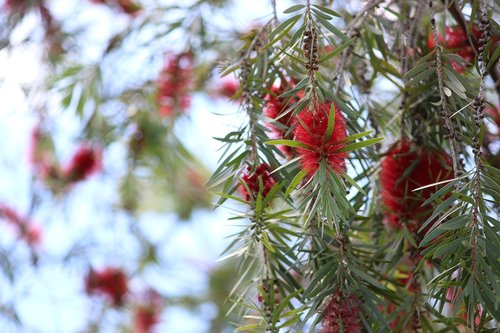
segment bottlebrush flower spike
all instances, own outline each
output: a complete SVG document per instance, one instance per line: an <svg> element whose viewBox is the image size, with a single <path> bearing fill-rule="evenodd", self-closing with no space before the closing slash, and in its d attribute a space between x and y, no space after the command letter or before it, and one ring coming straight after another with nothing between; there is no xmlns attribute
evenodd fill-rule
<svg viewBox="0 0 500 333"><path fill-rule="evenodd" d="M239 191L244 197L247 202L249 202L252 200L256 200L258 193L262 193L263 198L267 196L267 195L274 185L275 181L269 172L269 166L266 164L260 164L252 174L252 169L249 165L246 170L241 177L242 180L246 185L250 191L250 193L245 186L241 185L239 187Z"/></svg>
<svg viewBox="0 0 500 333"><path fill-rule="evenodd" d="M161 72L157 81L157 98L160 115L167 117L173 116L176 110L185 111L190 105L190 98L189 94L192 78L192 57L190 53L186 52L179 54L171 54L166 57L165 65Z"/></svg>
<svg viewBox="0 0 500 333"><path fill-rule="evenodd" d="M161 313L163 305L163 300L161 296L156 290L150 289L141 297L140 303L135 307L133 317L133 333L151 333L155 325L160 321L159 317Z"/></svg>
<svg viewBox="0 0 500 333"><path fill-rule="evenodd" d="M235 95L239 88L239 82L235 79L231 77L227 77L223 79L219 82L219 86L216 91L216 96L222 96L227 98L231 98Z"/></svg>
<svg viewBox="0 0 500 333"><path fill-rule="evenodd" d="M272 93L265 96L267 103L263 111L264 111L265 116L274 120L279 124L279 126L271 125L269 126L273 133L272 136L277 139L292 139L292 134L286 134L288 130L294 123L294 117L290 111L285 114L284 113L293 103L297 102L297 99L280 98L279 95L283 94L286 90L286 86L282 84L279 86L273 85L270 90ZM293 156L293 149L288 146L280 146L279 148L289 157Z"/></svg>
<svg viewBox="0 0 500 333"><path fill-rule="evenodd" d="M382 161L380 177L382 202L385 207L386 225L392 229L401 229L405 220L410 231L417 231L420 226L427 218L430 212L429 208L420 206L438 189L434 186L416 192L412 191L426 185L453 178L452 165L452 159L443 151L434 151L418 147L407 141L399 141L391 147Z"/></svg>
<svg viewBox="0 0 500 333"><path fill-rule="evenodd" d="M126 274L122 269L114 267L107 267L99 271L92 270L91 268L85 278L85 289L88 295L103 295L109 299L110 303L114 306L121 306L123 303L123 299L128 291L128 280Z"/></svg>
<svg viewBox="0 0 500 333"><path fill-rule="evenodd" d="M298 119L293 133L296 141L306 144L311 149L300 148L296 148L300 159L301 166L307 171L309 175L314 175L317 171L322 161L324 161L332 168L335 173L339 174L345 171L346 167L345 160L348 154L339 150L345 147L346 132L345 121L340 111L336 105L332 108L332 103L321 103L313 110L305 109L298 115ZM333 131L328 139L327 137L328 121L332 109L334 110L334 124Z"/></svg>
<svg viewBox="0 0 500 333"><path fill-rule="evenodd" d="M340 290L328 298L324 314L321 333L337 333L341 332L348 333L361 333L363 330L363 326L359 316L361 313L360 306L360 302L358 298L352 294L348 297L344 297L342 292Z"/></svg>
<svg viewBox="0 0 500 333"><path fill-rule="evenodd" d="M77 148L69 163L63 168L63 177L69 182L76 182L81 181L86 179L101 169L101 151L95 148L85 144L83 144Z"/></svg>

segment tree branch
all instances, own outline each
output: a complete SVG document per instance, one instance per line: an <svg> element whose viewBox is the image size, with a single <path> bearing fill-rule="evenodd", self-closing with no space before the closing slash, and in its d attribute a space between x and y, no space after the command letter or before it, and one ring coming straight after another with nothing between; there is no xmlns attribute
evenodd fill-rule
<svg viewBox="0 0 500 333"><path fill-rule="evenodd" d="M463 30L463 31L467 31L467 27L469 23L465 18L457 6L456 1L450 6L448 6L448 10L453 17L457 23ZM497 70L498 64L499 59L497 59L494 64L488 68L488 72L493 81L495 89L497 93L500 104L500 75ZM480 54L475 46L477 44L477 38L472 34L470 34L468 40L470 45L474 51L476 56ZM446 0L442 0L443 4L445 4Z"/></svg>

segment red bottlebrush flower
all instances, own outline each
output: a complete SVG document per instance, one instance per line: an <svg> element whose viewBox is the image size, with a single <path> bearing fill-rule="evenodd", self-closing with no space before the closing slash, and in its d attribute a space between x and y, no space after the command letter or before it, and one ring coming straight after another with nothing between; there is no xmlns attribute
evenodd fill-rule
<svg viewBox="0 0 500 333"><path fill-rule="evenodd" d="M85 289L88 295L105 295L113 306L121 306L123 303L123 299L128 291L128 280L126 274L122 269L113 267L107 267L99 271L92 270L91 268L85 278Z"/></svg>
<svg viewBox="0 0 500 333"><path fill-rule="evenodd" d="M500 134L500 105L495 108L487 108L485 112L492 120L495 124L496 125L498 134Z"/></svg>
<svg viewBox="0 0 500 333"><path fill-rule="evenodd" d="M322 322L322 328L321 333L337 333L341 332L348 333L361 333L363 330L363 326L359 316L361 313L360 306L360 302L358 298L352 294L348 297L344 297L343 293L339 290L328 299L328 303L324 312L325 313Z"/></svg>
<svg viewBox="0 0 500 333"><path fill-rule="evenodd" d="M133 15L138 13L142 8L139 4L131 0L118 0L118 5L123 12L129 15Z"/></svg>
<svg viewBox="0 0 500 333"><path fill-rule="evenodd" d="M263 199L267 195L274 185L275 181L271 175L269 171L269 166L266 164L261 164L254 170L253 174L251 171L251 167L249 165L245 173L241 176L242 180L246 185L250 191L250 193L244 185L240 185L239 189L240 193L244 196L246 201L249 202L252 200L256 200L258 193L262 193Z"/></svg>
<svg viewBox="0 0 500 333"><path fill-rule="evenodd" d="M78 147L68 165L63 168L63 177L70 182L77 182L86 179L96 172L101 169L101 151L94 148L88 145L82 145Z"/></svg>
<svg viewBox="0 0 500 333"><path fill-rule="evenodd" d="M431 187L415 192L411 191L426 185L453 178L452 169L452 159L443 151L435 151L419 148L407 141L399 141L391 147L382 161L380 178L382 202L386 210L386 225L392 229L402 229L402 221L406 221L410 231L416 231L429 215L429 209L420 206L436 191L436 187Z"/></svg>
<svg viewBox="0 0 500 333"><path fill-rule="evenodd" d="M445 37L438 35L438 39L440 43L446 48L451 49L456 49L454 53L461 56L464 60L468 62L472 62L475 56L475 52L469 44L468 37L465 31L459 26L453 27L445 27ZM452 60L451 63L452 66L457 72L462 73L466 70L463 66ZM432 50L435 46L434 39L433 41L432 33L429 33L428 44L429 50ZM472 33L477 41L480 37L480 32L473 26Z"/></svg>
<svg viewBox="0 0 500 333"><path fill-rule="evenodd" d="M173 116L176 110L185 111L190 105L190 98L189 94L192 78L192 57L190 53L184 51L184 53L173 55L168 55L166 59L165 65L161 72L157 81L157 99L159 108L158 110L161 115L167 117Z"/></svg>
<svg viewBox="0 0 500 333"><path fill-rule="evenodd" d="M223 96L227 98L231 98L235 95L239 88L239 83L236 79L227 77L225 78L224 78L220 81L219 86L216 91L217 96Z"/></svg>
<svg viewBox="0 0 500 333"><path fill-rule="evenodd" d="M290 132L287 136L288 129L295 123L295 118L288 108L299 100L296 98L291 98L293 99L278 97L285 92L286 88L283 83L279 86L275 85L271 87L271 94L267 94L265 97L267 104L263 111L264 111L265 116L276 121L278 125L269 125L273 133L272 136L278 139L292 139L292 135ZM294 156L294 148L287 146L279 146L280 150L284 152L289 157Z"/></svg>
<svg viewBox="0 0 500 333"><path fill-rule="evenodd" d="M297 148L298 153L302 167L307 171L309 175L314 175L317 171L322 161L324 161L332 168L335 173L339 174L345 171L346 167L345 160L348 154L339 150L345 147L346 132L345 121L340 111L337 106L330 103L322 103L317 106L315 110L304 109L298 116L299 121L296 122L296 127L294 131L295 140L305 144L310 147L309 149L301 148ZM334 109L334 118L335 122L333 131L328 139L327 136L328 120L332 109Z"/></svg>
<svg viewBox="0 0 500 333"><path fill-rule="evenodd" d="M40 246L42 242L42 237L43 235L41 227L39 225L31 223L26 226L23 229L20 237L31 247L35 248Z"/></svg>
<svg viewBox="0 0 500 333"><path fill-rule="evenodd" d="M42 236L42 230L40 226L32 223L28 218L21 215L14 209L4 204L0 204L0 219L3 219L11 224L15 229L18 234L20 239L22 239L31 247L37 247L41 244Z"/></svg>
<svg viewBox="0 0 500 333"><path fill-rule="evenodd" d="M141 300L140 304L134 309L133 320L133 333L151 333L155 325L160 321L159 317L161 313L163 305L163 300L161 296L154 290L150 289L142 296L143 300Z"/></svg>
<svg viewBox="0 0 500 333"><path fill-rule="evenodd" d="M13 225L17 226L25 223L25 218L20 215L16 210L11 207L4 204L0 204L0 218L2 218Z"/></svg>

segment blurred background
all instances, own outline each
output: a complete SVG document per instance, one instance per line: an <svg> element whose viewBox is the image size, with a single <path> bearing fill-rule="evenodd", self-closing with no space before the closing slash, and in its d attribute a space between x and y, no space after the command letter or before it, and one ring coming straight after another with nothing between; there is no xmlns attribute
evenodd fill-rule
<svg viewBox="0 0 500 333"><path fill-rule="evenodd" d="M97 0L7 0L0 3L0 207L0 332L65 332L166 332L181 333L234 331L225 315L231 305L226 299L236 277L236 266L229 260L217 262L233 229L228 218L230 210L240 208L228 206L214 210L211 195L203 188L220 156L221 142L214 139L238 128L245 120L239 111L237 97L229 99L238 89L237 79L230 75L221 79L220 73L241 45L234 44L273 14L268 0L244 1L212 0L207 1ZM291 3L283 1L277 5L280 13Z"/></svg>

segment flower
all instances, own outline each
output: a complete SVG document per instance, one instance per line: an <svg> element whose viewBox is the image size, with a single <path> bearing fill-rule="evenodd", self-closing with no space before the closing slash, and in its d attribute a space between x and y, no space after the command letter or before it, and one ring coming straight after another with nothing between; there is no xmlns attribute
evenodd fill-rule
<svg viewBox="0 0 500 333"><path fill-rule="evenodd" d="M451 27L445 27L445 37L438 35L438 41L446 48L451 49L455 49L454 53L460 56L468 62L472 62L475 56L475 52L469 43L468 37L465 31L459 26ZM452 60L451 63L452 67L459 73L463 73L465 69L464 67L455 61ZM428 41L428 47L431 51L435 46L434 40L431 32ZM475 38L475 39L479 39L481 34L474 26L472 32Z"/></svg>
<svg viewBox="0 0 500 333"><path fill-rule="evenodd" d="M219 83L219 87L217 88L216 93L219 96L223 96L227 98L231 98L235 95L239 88L239 83L236 79L228 77L222 79Z"/></svg>
<svg viewBox="0 0 500 333"><path fill-rule="evenodd" d="M153 327L160 321L159 316L161 313L163 305L163 300L161 295L155 290L149 289L142 295L142 299L139 304L135 307L133 315L133 333L148 333L152 332Z"/></svg>
<svg viewBox="0 0 500 333"><path fill-rule="evenodd" d="M337 333L341 332L348 333L359 333L363 331L363 326L359 316L361 312L359 304L360 302L358 298L352 294L348 297L345 297L342 292L339 290L327 299L328 302L324 312L324 316L322 322L322 328L321 333Z"/></svg>
<svg viewBox="0 0 500 333"><path fill-rule="evenodd" d="M295 119L291 110L287 110L290 106L298 101L298 98L291 99L284 97L278 97L286 91L286 86L282 84L278 86L274 85L270 88L271 93L266 95L265 99L267 103L263 111L266 116L276 122L276 125L270 125L270 130L271 128L274 137L278 139L292 139L292 133L286 134L289 132L289 128L293 126ZM294 156L294 148L287 146L278 146L288 157Z"/></svg>
<svg viewBox="0 0 500 333"><path fill-rule="evenodd" d="M81 144L77 149L72 157L70 161L62 170L63 178L70 182L77 182L86 179L101 169L101 151L94 148L86 144Z"/></svg>
<svg viewBox="0 0 500 333"><path fill-rule="evenodd" d="M190 53L184 52L185 53L167 55L164 67L160 73L156 83L157 87L157 98L160 115L167 117L173 116L177 110L184 111L190 106L191 98L189 94L192 78L192 57Z"/></svg>
<svg viewBox="0 0 500 333"><path fill-rule="evenodd" d="M97 4L104 4L117 7L122 10L125 14L133 15L137 13L142 9L141 5L136 2L132 0L90 0L92 3Z"/></svg>
<svg viewBox="0 0 500 333"><path fill-rule="evenodd" d="M241 177L242 181L245 183L246 187L244 185L240 185L239 188L240 193L244 196L246 201L249 202L252 200L256 200L258 193L261 193L263 198L265 198L276 182L269 172L269 166L266 164L260 164L252 173L252 169L249 165L246 170ZM249 193L248 188L250 191Z"/></svg>
<svg viewBox="0 0 500 333"><path fill-rule="evenodd" d="M430 209L421 206L437 189L436 185L416 192L412 191L426 185L453 178L451 158L443 151L435 151L418 147L406 140L402 140L395 143L387 152L381 163L381 169L380 178L382 202L385 208L386 224L390 229L401 229L405 220L410 231L416 231L429 215Z"/></svg>
<svg viewBox="0 0 500 333"><path fill-rule="evenodd" d="M30 247L34 248L40 246L42 241L42 230L40 226L31 222L29 218L21 215L13 208L9 206L4 204L0 204L0 219L3 219L12 225L16 230L19 236L19 238L24 240Z"/></svg>
<svg viewBox="0 0 500 333"><path fill-rule="evenodd" d="M105 295L113 306L121 306L123 303L123 299L128 291L128 280L126 274L122 269L114 267L107 267L99 271L92 270L91 268L85 278L85 289L88 295Z"/></svg>
<svg viewBox="0 0 500 333"><path fill-rule="evenodd" d="M323 103L316 106L315 110L305 109L299 114L294 133L295 140L308 146L310 148L297 148L298 153L302 167L307 171L309 175L314 175L322 162L326 162L332 169L338 175L346 170L345 158L349 155L345 152L340 151L345 145L346 134L345 121L339 109L332 103ZM333 109L335 123L331 135L327 138L328 120Z"/></svg>

